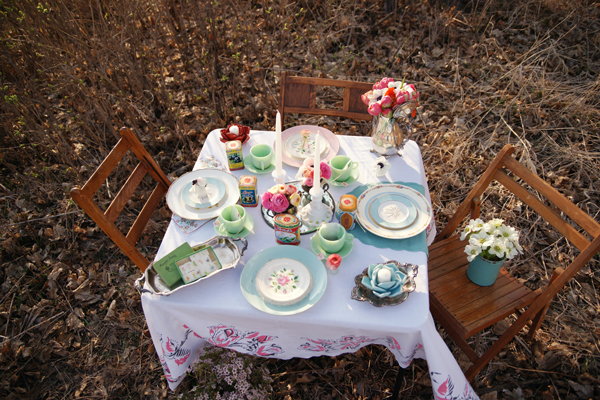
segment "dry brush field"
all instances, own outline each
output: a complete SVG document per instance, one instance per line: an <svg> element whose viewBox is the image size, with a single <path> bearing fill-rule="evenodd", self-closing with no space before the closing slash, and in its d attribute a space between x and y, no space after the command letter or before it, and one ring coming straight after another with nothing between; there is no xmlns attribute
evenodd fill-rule
<svg viewBox="0 0 600 400"><path fill-rule="evenodd" d="M422 96L414 138L421 146L438 226L443 225L496 153L507 143L515 145L518 158L594 218L600 221L600 4L591 0L514 0L397 1L396 10L386 14L383 0L225 0L212 2L175 0L50 0L46 2L1 0L0 13L0 398L173 398L146 329L140 299L132 284L141 273L70 199L69 189L83 184L118 140L118 128L130 126L172 180L191 168L209 131L236 122L261 130L274 130L281 70L296 75L374 82L386 76L414 83ZM557 295L533 344L516 339L472 382L477 393L485 399L581 399L600 398L600 275L598 255ZM393 386L397 365L386 349L373 346L341 357L283 361L255 361L270 369L274 399L383 399ZM521 230L525 253L508 265L514 274L534 289L546 284L554 268L567 265L579 252L530 215L519 202L498 189L490 197L486 216L500 216ZM402 394L404 398L432 398L426 363L418 360L409 368ZM155 214L139 246L152 259L171 215L163 203ZM302 122L325 126L339 134L370 135L369 125L325 118L303 118ZM134 160L126 160L123 174L110 177L98 199L105 205L117 192ZM131 222L149 188L142 187L128 205L122 223ZM483 349L493 342L505 325L502 321L480 337ZM447 343L461 364L466 362L463 354L448 337ZM195 384L191 376L176 391L181 394ZM285 119L288 127L300 121L297 117Z"/></svg>

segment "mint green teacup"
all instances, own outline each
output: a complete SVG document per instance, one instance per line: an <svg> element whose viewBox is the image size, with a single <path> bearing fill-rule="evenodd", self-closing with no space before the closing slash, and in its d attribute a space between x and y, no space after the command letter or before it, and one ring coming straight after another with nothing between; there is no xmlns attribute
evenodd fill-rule
<svg viewBox="0 0 600 400"><path fill-rule="evenodd" d="M343 248L345 244L351 242L355 237L351 234L347 233L346 229L340 223L326 223L321 225L318 231L318 235L321 248L328 253L337 253Z"/></svg>
<svg viewBox="0 0 600 400"><path fill-rule="evenodd" d="M272 163L273 155L273 149L269 145L265 144L259 144L254 146L250 149L250 153L252 157L252 162L255 168L260 170L264 170L270 167Z"/></svg>
<svg viewBox="0 0 600 400"><path fill-rule="evenodd" d="M329 165L330 165L332 174L331 179L338 182L343 182L349 179L351 174L352 170L358 168L358 162L350 160L350 157L343 155L337 155L330 160Z"/></svg>
<svg viewBox="0 0 600 400"><path fill-rule="evenodd" d="M219 223L223 226L226 231L231 234L239 234L244 228L246 220L246 216L245 209L239 205L231 205L224 208L218 218ZM237 210L237 215L236 213L234 210Z"/></svg>

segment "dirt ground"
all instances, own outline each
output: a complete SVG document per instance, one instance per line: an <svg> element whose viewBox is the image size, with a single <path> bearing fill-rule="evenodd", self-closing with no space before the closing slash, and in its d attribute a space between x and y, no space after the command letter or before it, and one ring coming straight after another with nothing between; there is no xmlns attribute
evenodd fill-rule
<svg viewBox="0 0 600 400"><path fill-rule="evenodd" d="M495 154L507 143L515 145L518 158L594 218L600 221L600 3L590 0L397 1L396 9L386 12L383 0L226 0L213 2L174 0L52 0L44 2L0 1L0 398L173 398L196 384L191 376L173 394L169 390L145 324L140 298L132 284L141 273L70 199L69 189L83 184L118 140L118 128L130 126L171 179L191 169L209 131L236 122L258 130L274 130L281 71L296 75L375 82L386 76L414 84L422 95L414 139L421 146L438 227L444 224ZM600 399L600 332L599 259L597 255L556 297L535 340L529 344L521 338L512 342L473 381L474 390L484 399ZM387 349L371 346L345 356L262 362L270 370L274 399L383 399L393 388L397 365ZM488 199L485 216L500 216L520 230L525 253L508 265L512 272L533 289L545 285L555 267L566 266L579 251L520 208L521 204L498 189ZM433 397L425 362L419 359L408 369L401 397L415 399ZM162 203L138 245L151 260L170 219L170 210ZM302 122L324 126L339 134L370 135L368 124L322 118L287 117L285 128ZM135 161L129 159L99 192L98 201L106 205L119 189ZM142 184L119 223L131 223L149 189ZM485 350L506 327L503 320L482 335L480 345ZM440 331L461 365L467 366L463 353ZM339 101L335 93L324 93L331 102Z"/></svg>

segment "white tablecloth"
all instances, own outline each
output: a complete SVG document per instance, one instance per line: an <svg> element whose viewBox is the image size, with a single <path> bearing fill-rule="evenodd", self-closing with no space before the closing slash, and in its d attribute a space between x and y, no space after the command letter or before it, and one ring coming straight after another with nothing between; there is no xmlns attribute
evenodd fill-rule
<svg viewBox="0 0 600 400"><path fill-rule="evenodd" d="M427 255L423 252L398 251L391 249L381 249L355 241L351 254L342 261L338 275L328 274L327 289L318 303L303 313L287 316L277 316L261 312L247 302L240 289L240 276L246 261L262 249L277 246L273 230L263 220L259 207L245 208L255 220L254 234L247 236L249 246L237 267L220 273L198 284L181 289L167 297L148 293L142 294L142 305L153 341L171 389L176 388L188 368L198 358L198 350L207 343L249 354L285 359L326 355L333 356L353 351L370 344L384 344L395 356L400 366L407 367L415 356L427 360L435 396L439 399L477 398L451 353L437 332L429 308L428 296ZM394 260L416 264L419 268L415 290L404 303L396 306L377 308L366 302L355 301L350 298L355 276L361 273L369 264L387 261ZM340 154L345 154L360 163L361 172L357 182L346 187L331 187L330 192L335 200L360 184L393 181L415 182L423 185L429 200L429 194L420 150L416 142L408 141L403 156L389 158L392 167L385 177L377 178L372 169L376 155L369 151L372 147L370 137L338 136L340 143ZM211 222L191 233L184 233L172 220L156 256L157 260L186 241L193 246L216 235ZM199 160L211 155L227 166L225 149L217 130L210 133L199 156ZM274 132L252 131L250 140L243 146L244 157L255 143L274 144ZM258 175L258 191L261 195L274 184L271 174ZM294 180L298 168L284 165L288 181ZM310 250L310 239L313 234L302 235L300 246ZM429 230L428 243L433 241L436 232L434 222ZM237 177L252 174L245 169L231 172Z"/></svg>

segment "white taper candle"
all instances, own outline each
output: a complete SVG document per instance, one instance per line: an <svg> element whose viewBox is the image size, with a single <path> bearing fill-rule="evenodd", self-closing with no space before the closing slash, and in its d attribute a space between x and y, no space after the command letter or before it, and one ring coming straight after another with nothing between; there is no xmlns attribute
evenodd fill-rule
<svg viewBox="0 0 600 400"><path fill-rule="evenodd" d="M281 176L282 170L282 151L283 153L282 144L281 118L279 111L277 111L276 120L276 144L275 142L276 148L276 174Z"/></svg>
<svg viewBox="0 0 600 400"><path fill-rule="evenodd" d="M316 188L320 187L320 176L321 178L320 169L320 156L321 150L320 135L318 131L315 137L314 163L314 172L313 187L317 187Z"/></svg>

